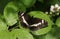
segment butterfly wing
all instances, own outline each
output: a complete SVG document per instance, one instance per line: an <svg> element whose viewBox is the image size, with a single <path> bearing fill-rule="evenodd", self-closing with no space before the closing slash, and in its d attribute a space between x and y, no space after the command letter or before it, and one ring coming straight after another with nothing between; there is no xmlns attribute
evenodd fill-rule
<svg viewBox="0 0 60 39"><path fill-rule="evenodd" d="M25 14L21 12L20 11L18 15L21 25L26 28L30 28L29 29L34 31L48 26L48 22L42 19L38 18L31 17L27 14Z"/></svg>

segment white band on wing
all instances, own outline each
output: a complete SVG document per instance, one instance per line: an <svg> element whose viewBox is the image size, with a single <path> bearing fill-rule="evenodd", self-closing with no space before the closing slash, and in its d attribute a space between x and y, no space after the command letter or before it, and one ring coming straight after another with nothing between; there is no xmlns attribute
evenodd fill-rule
<svg viewBox="0 0 60 39"><path fill-rule="evenodd" d="M36 26L41 25L41 23L37 23L38 24L29 25L32 27L33 26L35 26L38 27Z"/></svg>
<svg viewBox="0 0 60 39"><path fill-rule="evenodd" d="M23 13L20 15L23 16L25 14Z"/></svg>
<svg viewBox="0 0 60 39"><path fill-rule="evenodd" d="M29 25L26 21L24 17L25 16L22 16L23 22L27 25Z"/></svg>
<svg viewBox="0 0 60 39"><path fill-rule="evenodd" d="M44 20L42 20L42 24L44 24Z"/></svg>

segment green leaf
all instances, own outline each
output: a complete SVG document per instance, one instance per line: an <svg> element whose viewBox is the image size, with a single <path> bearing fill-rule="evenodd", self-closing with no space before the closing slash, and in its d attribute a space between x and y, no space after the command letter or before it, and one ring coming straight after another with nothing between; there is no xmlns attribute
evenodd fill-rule
<svg viewBox="0 0 60 39"><path fill-rule="evenodd" d="M19 39L35 39L33 37L28 31L20 29L16 29L11 32L13 38L13 36L14 36Z"/></svg>
<svg viewBox="0 0 60 39"><path fill-rule="evenodd" d="M17 3L13 2L9 2L4 9L4 15L7 25L11 26L15 24L16 22L17 24L18 16L18 11L26 11L26 8L22 5L24 4L19 3L15 2Z"/></svg>
<svg viewBox="0 0 60 39"><path fill-rule="evenodd" d="M42 35L42 38L45 39L60 39L60 28L55 26L56 27L52 28L50 32L44 35ZM41 36L39 36L40 38L38 39L41 39Z"/></svg>
<svg viewBox="0 0 60 39"><path fill-rule="evenodd" d="M59 19L57 19L55 24L59 27L60 27L60 17L57 18Z"/></svg>
<svg viewBox="0 0 60 39"><path fill-rule="evenodd" d="M10 35L8 31L9 30L4 30L0 31L0 39L9 39L9 35Z"/></svg>
<svg viewBox="0 0 60 39"><path fill-rule="evenodd" d="M51 34L47 34L44 39L58 39L55 37Z"/></svg>
<svg viewBox="0 0 60 39"><path fill-rule="evenodd" d="M0 15L0 31L5 30L7 29L7 25L6 24L2 18L4 17Z"/></svg>
<svg viewBox="0 0 60 39"><path fill-rule="evenodd" d="M52 29L45 37L45 39L60 39L60 28L55 26L53 29L52 27Z"/></svg>
<svg viewBox="0 0 60 39"><path fill-rule="evenodd" d="M20 0L20 2L21 2L27 7L31 7L36 1L37 0Z"/></svg>
<svg viewBox="0 0 60 39"><path fill-rule="evenodd" d="M0 32L0 39L16 39L16 37L14 37L14 34L10 34L12 33L7 30L3 30L1 31ZM16 33L15 32L15 34L16 34Z"/></svg>
<svg viewBox="0 0 60 39"><path fill-rule="evenodd" d="M36 31L30 31L35 35L40 35L48 33L51 29L51 27L53 23L52 22L48 16L49 15L47 15L42 12L38 11L31 11L29 14L29 15L35 17L33 18L38 18L46 20L48 23L48 27L40 29Z"/></svg>

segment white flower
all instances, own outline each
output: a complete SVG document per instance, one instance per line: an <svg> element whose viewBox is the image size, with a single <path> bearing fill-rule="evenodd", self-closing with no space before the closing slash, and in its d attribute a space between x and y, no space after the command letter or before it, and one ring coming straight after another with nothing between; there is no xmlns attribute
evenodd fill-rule
<svg viewBox="0 0 60 39"><path fill-rule="evenodd" d="M51 5L50 10L52 12L58 12L60 8L60 6L57 4L53 5L55 6Z"/></svg>
<svg viewBox="0 0 60 39"><path fill-rule="evenodd" d="M44 12L47 14L48 14L48 12Z"/></svg>

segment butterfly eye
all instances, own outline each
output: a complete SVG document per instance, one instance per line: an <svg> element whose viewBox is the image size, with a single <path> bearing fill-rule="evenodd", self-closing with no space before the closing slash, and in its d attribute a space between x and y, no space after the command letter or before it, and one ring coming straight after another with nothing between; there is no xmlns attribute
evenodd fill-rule
<svg viewBox="0 0 60 39"><path fill-rule="evenodd" d="M39 18L35 18L28 15L29 14L24 14L24 16L22 12L21 14L18 15L22 17L19 17L20 22L22 26L22 27L27 28L31 30L35 31L39 29L44 28L48 26L48 22L44 20Z"/></svg>

